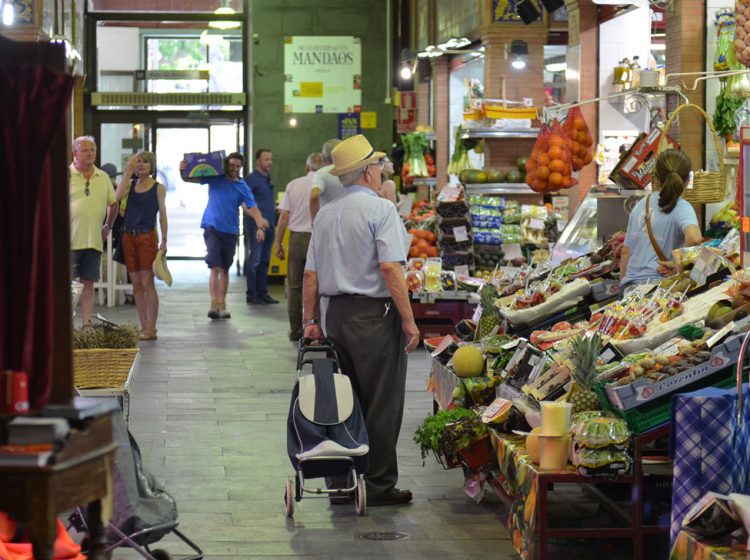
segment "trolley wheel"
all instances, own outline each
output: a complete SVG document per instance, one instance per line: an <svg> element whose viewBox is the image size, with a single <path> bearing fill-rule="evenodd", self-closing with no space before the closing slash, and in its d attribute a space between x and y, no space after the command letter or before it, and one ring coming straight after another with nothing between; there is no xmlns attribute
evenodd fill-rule
<svg viewBox="0 0 750 560"><path fill-rule="evenodd" d="M355 501L356 511L359 516L363 516L366 512L367 503L366 490L365 482L363 478L358 478L357 485L355 491Z"/></svg>
<svg viewBox="0 0 750 560"><path fill-rule="evenodd" d="M156 560L171 560L171 555L166 551L162 549L157 549L150 551L151 556Z"/></svg>
<svg viewBox="0 0 750 560"><path fill-rule="evenodd" d="M285 509L286 517L289 518L293 517L294 511L294 481L288 479L285 483L285 490L284 495Z"/></svg>

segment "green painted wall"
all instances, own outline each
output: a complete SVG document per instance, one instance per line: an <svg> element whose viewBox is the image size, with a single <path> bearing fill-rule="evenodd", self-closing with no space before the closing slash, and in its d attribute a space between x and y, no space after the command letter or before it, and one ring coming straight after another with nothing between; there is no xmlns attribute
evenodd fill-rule
<svg viewBox="0 0 750 560"><path fill-rule="evenodd" d="M325 36L344 35L360 37L362 41L362 111L377 111L377 129L364 129L364 133L376 149L389 149L392 142L392 109L385 102L387 86L386 66L386 0L251 0L253 33L257 35L258 44L253 47L255 70L252 99L253 121L253 152L259 148L270 148L273 152L274 163L271 176L278 191L283 191L290 180L303 174L306 157L312 152L320 152L323 142L338 135L338 116L334 114L295 114L298 124L295 129L288 126L289 115L283 113L284 58L283 39L286 35L310 35Z"/></svg>

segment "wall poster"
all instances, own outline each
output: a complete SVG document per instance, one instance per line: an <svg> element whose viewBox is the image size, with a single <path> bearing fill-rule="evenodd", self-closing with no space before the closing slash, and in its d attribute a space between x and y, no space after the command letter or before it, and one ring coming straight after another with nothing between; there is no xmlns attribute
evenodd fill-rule
<svg viewBox="0 0 750 560"><path fill-rule="evenodd" d="M359 38L350 36L286 36L284 48L284 71L285 75L284 104L286 113L344 113L359 112L361 108L361 42Z"/></svg>

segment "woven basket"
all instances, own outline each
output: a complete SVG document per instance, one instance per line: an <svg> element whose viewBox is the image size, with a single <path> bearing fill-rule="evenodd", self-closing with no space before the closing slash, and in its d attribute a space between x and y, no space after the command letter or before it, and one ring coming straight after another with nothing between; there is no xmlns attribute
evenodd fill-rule
<svg viewBox="0 0 750 560"><path fill-rule="evenodd" d="M664 127L664 134L659 146L659 153L666 150L668 145L665 137L669 131L680 111L687 108L695 109L703 116L707 123L717 149L719 167L719 171L694 171L693 188L684 190L682 197L689 202L699 204L722 202L725 198L726 192L726 172L722 146L711 120L702 108L696 105L688 103L680 106L670 115ZM652 180L652 189L656 191L660 190L660 185L654 173Z"/></svg>
<svg viewBox="0 0 750 560"><path fill-rule="evenodd" d="M73 364L74 386L79 389L106 388L120 389L124 386L139 349L137 348L129 349L74 349L73 354Z"/></svg>

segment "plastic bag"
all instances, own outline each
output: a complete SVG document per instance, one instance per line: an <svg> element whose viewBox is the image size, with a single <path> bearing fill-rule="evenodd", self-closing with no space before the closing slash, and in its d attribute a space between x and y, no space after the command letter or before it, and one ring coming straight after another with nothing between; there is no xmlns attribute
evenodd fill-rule
<svg viewBox="0 0 750 560"><path fill-rule="evenodd" d="M735 37L735 24L734 15L730 9L725 10L720 10L715 14L715 18L717 26L717 36L716 51L714 59L714 71L724 71L729 70L729 51L734 48L733 44Z"/></svg>
<svg viewBox="0 0 750 560"><path fill-rule="evenodd" d="M593 142L593 137L584 118L580 107L574 107L569 110L566 118L563 127L571 141L572 159L572 167L573 171L578 171L593 160L592 150Z"/></svg>
<svg viewBox="0 0 750 560"><path fill-rule="evenodd" d="M708 492L691 508L682 521L683 528L704 538L718 538L730 534L740 528L742 524L735 514L730 501L728 497L712 492Z"/></svg>
<svg viewBox="0 0 750 560"><path fill-rule="evenodd" d="M556 192L576 185L577 181L572 176L572 142L558 120L554 119L551 124L543 126L538 136L531 154L526 163L526 182L532 190L541 194Z"/></svg>

